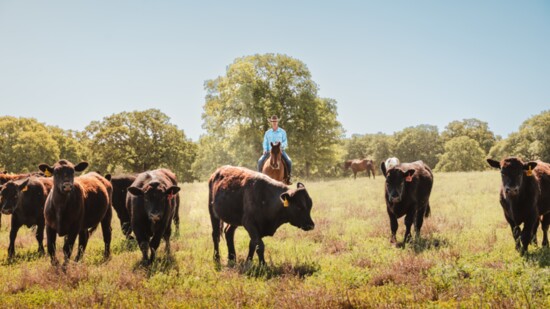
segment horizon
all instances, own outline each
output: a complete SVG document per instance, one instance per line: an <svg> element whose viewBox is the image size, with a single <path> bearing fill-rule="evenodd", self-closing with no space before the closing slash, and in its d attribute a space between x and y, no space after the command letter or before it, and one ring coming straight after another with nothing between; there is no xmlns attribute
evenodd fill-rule
<svg viewBox="0 0 550 309"><path fill-rule="evenodd" d="M319 88L318 95L338 101L338 117L349 138L354 134L393 134L407 127L428 124L437 126L440 132L452 121L474 118L487 122L492 132L505 138L529 118L550 109L550 2L519 3L511 1L436 3L426 1L386 3L351 1L335 4L316 5L312 1L300 2L256 3L248 1L191 4L175 2L151 3L126 1L114 3L103 1L88 3L61 1L54 3L5 1L0 3L0 97L2 115L34 118L48 125L80 131L91 122L124 111L159 109L194 142L207 132L202 129L202 116L205 95L204 82L224 74L227 67L237 58L255 54L276 53L288 55L305 63Z"/></svg>

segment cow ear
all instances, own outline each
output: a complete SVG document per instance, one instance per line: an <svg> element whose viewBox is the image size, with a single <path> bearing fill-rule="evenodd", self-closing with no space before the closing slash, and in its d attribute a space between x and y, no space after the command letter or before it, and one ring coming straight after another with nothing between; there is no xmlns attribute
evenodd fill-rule
<svg viewBox="0 0 550 309"><path fill-rule="evenodd" d="M288 207L289 206L289 202L292 196L289 192L288 190L287 192L285 192L280 195L280 199L282 202L284 207Z"/></svg>
<svg viewBox="0 0 550 309"><path fill-rule="evenodd" d="M54 170L53 167L50 166L46 164L43 163L38 166L39 170L41 170L46 176L51 175L49 176L53 175Z"/></svg>
<svg viewBox="0 0 550 309"><path fill-rule="evenodd" d="M112 175L111 174L107 174L103 177L105 178L109 181L111 181L112 177Z"/></svg>
<svg viewBox="0 0 550 309"><path fill-rule="evenodd" d="M129 192L134 195L137 196L142 196L144 193L142 189L137 187L132 186L128 188L128 192Z"/></svg>
<svg viewBox="0 0 550 309"><path fill-rule="evenodd" d="M537 162L533 161L531 161L529 162L524 164L523 167L524 170L532 170L537 166Z"/></svg>
<svg viewBox="0 0 550 309"><path fill-rule="evenodd" d="M299 182L298 181L297 186L298 189L303 188L305 189L305 185L303 183Z"/></svg>
<svg viewBox="0 0 550 309"><path fill-rule="evenodd" d="M383 175L386 179L386 170L385 163L383 160L381 163L381 166L380 167Z"/></svg>
<svg viewBox="0 0 550 309"><path fill-rule="evenodd" d="M74 167L74 168L76 172L80 172L84 170L88 167L88 162L84 161L79 163Z"/></svg>
<svg viewBox="0 0 550 309"><path fill-rule="evenodd" d="M28 183L29 183L30 178L28 178L18 186L19 191L26 191Z"/></svg>
<svg viewBox="0 0 550 309"><path fill-rule="evenodd" d="M490 166L494 168L499 168L500 170L500 162L489 158L488 157L487 161Z"/></svg>
<svg viewBox="0 0 550 309"><path fill-rule="evenodd" d="M180 187L176 186L173 186L171 187L166 190L167 195L168 194L176 194L180 191Z"/></svg>

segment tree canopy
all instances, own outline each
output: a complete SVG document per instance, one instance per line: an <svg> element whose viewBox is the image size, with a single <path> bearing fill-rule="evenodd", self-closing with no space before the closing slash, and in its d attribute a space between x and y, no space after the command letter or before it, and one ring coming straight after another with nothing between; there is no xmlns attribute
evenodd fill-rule
<svg viewBox="0 0 550 309"><path fill-rule="evenodd" d="M458 171L475 171L487 169L487 165L485 161L485 152L479 145L477 141L467 136L459 136L451 139L445 143L444 147L445 151L441 156L438 163L435 167L435 171L449 172Z"/></svg>

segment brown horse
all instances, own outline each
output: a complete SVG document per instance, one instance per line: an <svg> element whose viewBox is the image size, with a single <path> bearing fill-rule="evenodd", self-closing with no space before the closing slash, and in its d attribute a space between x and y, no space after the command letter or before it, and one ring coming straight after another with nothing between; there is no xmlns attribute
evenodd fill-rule
<svg viewBox="0 0 550 309"><path fill-rule="evenodd" d="M354 174L354 179L356 179L356 176L358 172L362 171L366 171L368 177L370 178L372 172L373 179L375 179L375 169L373 160L368 159L364 159L360 160L358 159L354 159L356 160L349 160L345 161L344 165L344 169L346 170L350 168L350 166Z"/></svg>
<svg viewBox="0 0 550 309"><path fill-rule="evenodd" d="M276 144L271 143L271 147L270 154L269 158L265 161L262 169L262 173L265 174L271 178L282 182L288 185L288 180L286 176L286 166L282 158L281 143L277 142Z"/></svg>

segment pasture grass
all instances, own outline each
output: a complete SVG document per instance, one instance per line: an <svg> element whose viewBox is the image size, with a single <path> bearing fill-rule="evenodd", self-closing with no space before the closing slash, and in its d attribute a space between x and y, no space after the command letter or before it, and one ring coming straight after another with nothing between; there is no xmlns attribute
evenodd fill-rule
<svg viewBox="0 0 550 309"><path fill-rule="evenodd" d="M549 248L531 247L524 258L515 251L510 229L505 221L498 201L499 173L485 172L436 174L431 200L432 216L424 221L421 239L397 248L389 244L389 223L383 198L383 176L374 180L366 178L305 182L314 203L312 214L317 228L307 233L288 225L282 226L273 237L265 238L267 267L259 267L256 256L253 264L245 262L249 239L243 227L238 229L235 237L238 260L235 265L227 265L225 241L221 241L222 264L217 267L213 261L211 230L207 206L207 183L182 184L181 233L172 239L172 255L166 256L162 242L157 262L146 268L139 265L141 255L135 243L126 241L121 233L118 218L113 219L112 257L106 262L102 256L103 246L100 229L91 237L83 262L70 264L65 271L51 266L48 258L39 256L33 231L24 227L20 229L16 245L16 259L7 261L9 217L3 215L0 236L0 308L41 307L190 307L194 308L277 307L293 308L360 307L489 307L502 308L519 307L550 308L550 252ZM398 241L403 242L404 225L402 217L399 221ZM58 257L61 258L62 239L58 239ZM539 242L543 238L538 230Z"/></svg>

